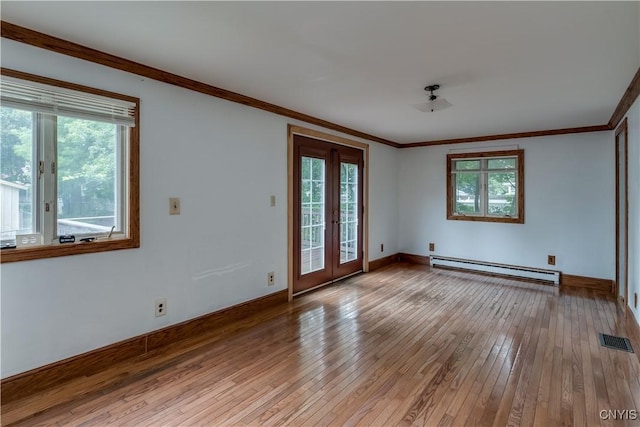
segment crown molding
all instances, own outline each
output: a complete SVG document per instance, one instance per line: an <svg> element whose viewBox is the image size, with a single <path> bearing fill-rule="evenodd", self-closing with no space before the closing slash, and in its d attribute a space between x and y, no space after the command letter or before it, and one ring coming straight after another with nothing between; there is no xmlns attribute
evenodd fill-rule
<svg viewBox="0 0 640 427"><path fill-rule="evenodd" d="M640 66L634 77L623 95L609 121L608 124L610 130L614 130L618 125L624 116L640 94Z"/></svg>
<svg viewBox="0 0 640 427"><path fill-rule="evenodd" d="M516 133L491 135L475 137L451 139L428 141L405 144L402 144L400 148L409 148L439 145L458 144L463 143L480 142L484 142L500 140L525 138L556 135L580 133L605 131L610 130L609 126L605 124L606 125L599 125L582 127L548 130L524 132Z"/></svg>

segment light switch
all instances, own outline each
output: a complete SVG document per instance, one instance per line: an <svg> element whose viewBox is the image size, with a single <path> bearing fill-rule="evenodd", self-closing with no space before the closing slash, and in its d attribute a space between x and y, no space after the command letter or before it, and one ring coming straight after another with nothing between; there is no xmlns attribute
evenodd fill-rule
<svg viewBox="0 0 640 427"><path fill-rule="evenodd" d="M170 198L169 201L170 206L169 213L171 215L179 215L180 213L180 199L178 198Z"/></svg>
<svg viewBox="0 0 640 427"><path fill-rule="evenodd" d="M275 207L276 205L276 197L275 195L271 195L270 198L270 205L271 207Z"/></svg>

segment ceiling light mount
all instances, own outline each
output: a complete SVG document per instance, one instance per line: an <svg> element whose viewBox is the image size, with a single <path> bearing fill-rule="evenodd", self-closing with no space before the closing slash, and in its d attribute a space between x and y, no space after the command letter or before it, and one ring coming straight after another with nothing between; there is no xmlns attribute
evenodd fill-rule
<svg viewBox="0 0 640 427"><path fill-rule="evenodd" d="M433 112L445 109L454 106L444 98L433 93L440 88L440 84L433 84L425 87L424 90L430 93L428 102L422 104L414 105L414 107L421 111L426 112Z"/></svg>
<svg viewBox="0 0 640 427"><path fill-rule="evenodd" d="M437 99L437 95L434 95L434 93L432 93L440 88L440 85L438 84L432 84L434 85L429 85L424 88L424 90L430 92L429 100L431 101L435 101Z"/></svg>

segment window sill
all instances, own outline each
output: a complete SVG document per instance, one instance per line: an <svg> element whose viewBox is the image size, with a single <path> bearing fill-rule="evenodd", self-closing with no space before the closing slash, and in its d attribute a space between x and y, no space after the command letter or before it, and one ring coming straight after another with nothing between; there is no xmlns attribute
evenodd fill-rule
<svg viewBox="0 0 640 427"><path fill-rule="evenodd" d="M0 253L0 262L4 263L33 260L40 259L91 253L102 252L125 249L138 248L140 245L138 240L131 238L115 238L105 241L84 242L65 244L38 246L21 248L3 249Z"/></svg>
<svg viewBox="0 0 640 427"><path fill-rule="evenodd" d="M520 224L524 224L524 217L517 218L495 217L473 216L454 215L450 215L446 218L449 220L468 221L482 222L505 223Z"/></svg>

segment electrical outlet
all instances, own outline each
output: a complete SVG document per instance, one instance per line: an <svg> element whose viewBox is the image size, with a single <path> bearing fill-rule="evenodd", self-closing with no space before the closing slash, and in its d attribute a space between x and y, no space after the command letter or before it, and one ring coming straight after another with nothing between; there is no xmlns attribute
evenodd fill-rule
<svg viewBox="0 0 640 427"><path fill-rule="evenodd" d="M548 265L555 265L556 263L556 257L553 255L548 255Z"/></svg>
<svg viewBox="0 0 640 427"><path fill-rule="evenodd" d="M434 250L435 252L435 243L429 243L429 251L433 252Z"/></svg>
<svg viewBox="0 0 640 427"><path fill-rule="evenodd" d="M180 213L180 199L178 198L170 198L169 201L169 214L172 215L179 215Z"/></svg>
<svg viewBox="0 0 640 427"><path fill-rule="evenodd" d="M268 286L273 286L275 284L274 273L275 272L269 272L268 275Z"/></svg>
<svg viewBox="0 0 640 427"><path fill-rule="evenodd" d="M158 317L166 315L167 309L167 299L165 298L160 298L155 300L155 317Z"/></svg>
<svg viewBox="0 0 640 427"><path fill-rule="evenodd" d="M382 242L380 246L380 251L383 252L384 252L384 245Z"/></svg>

